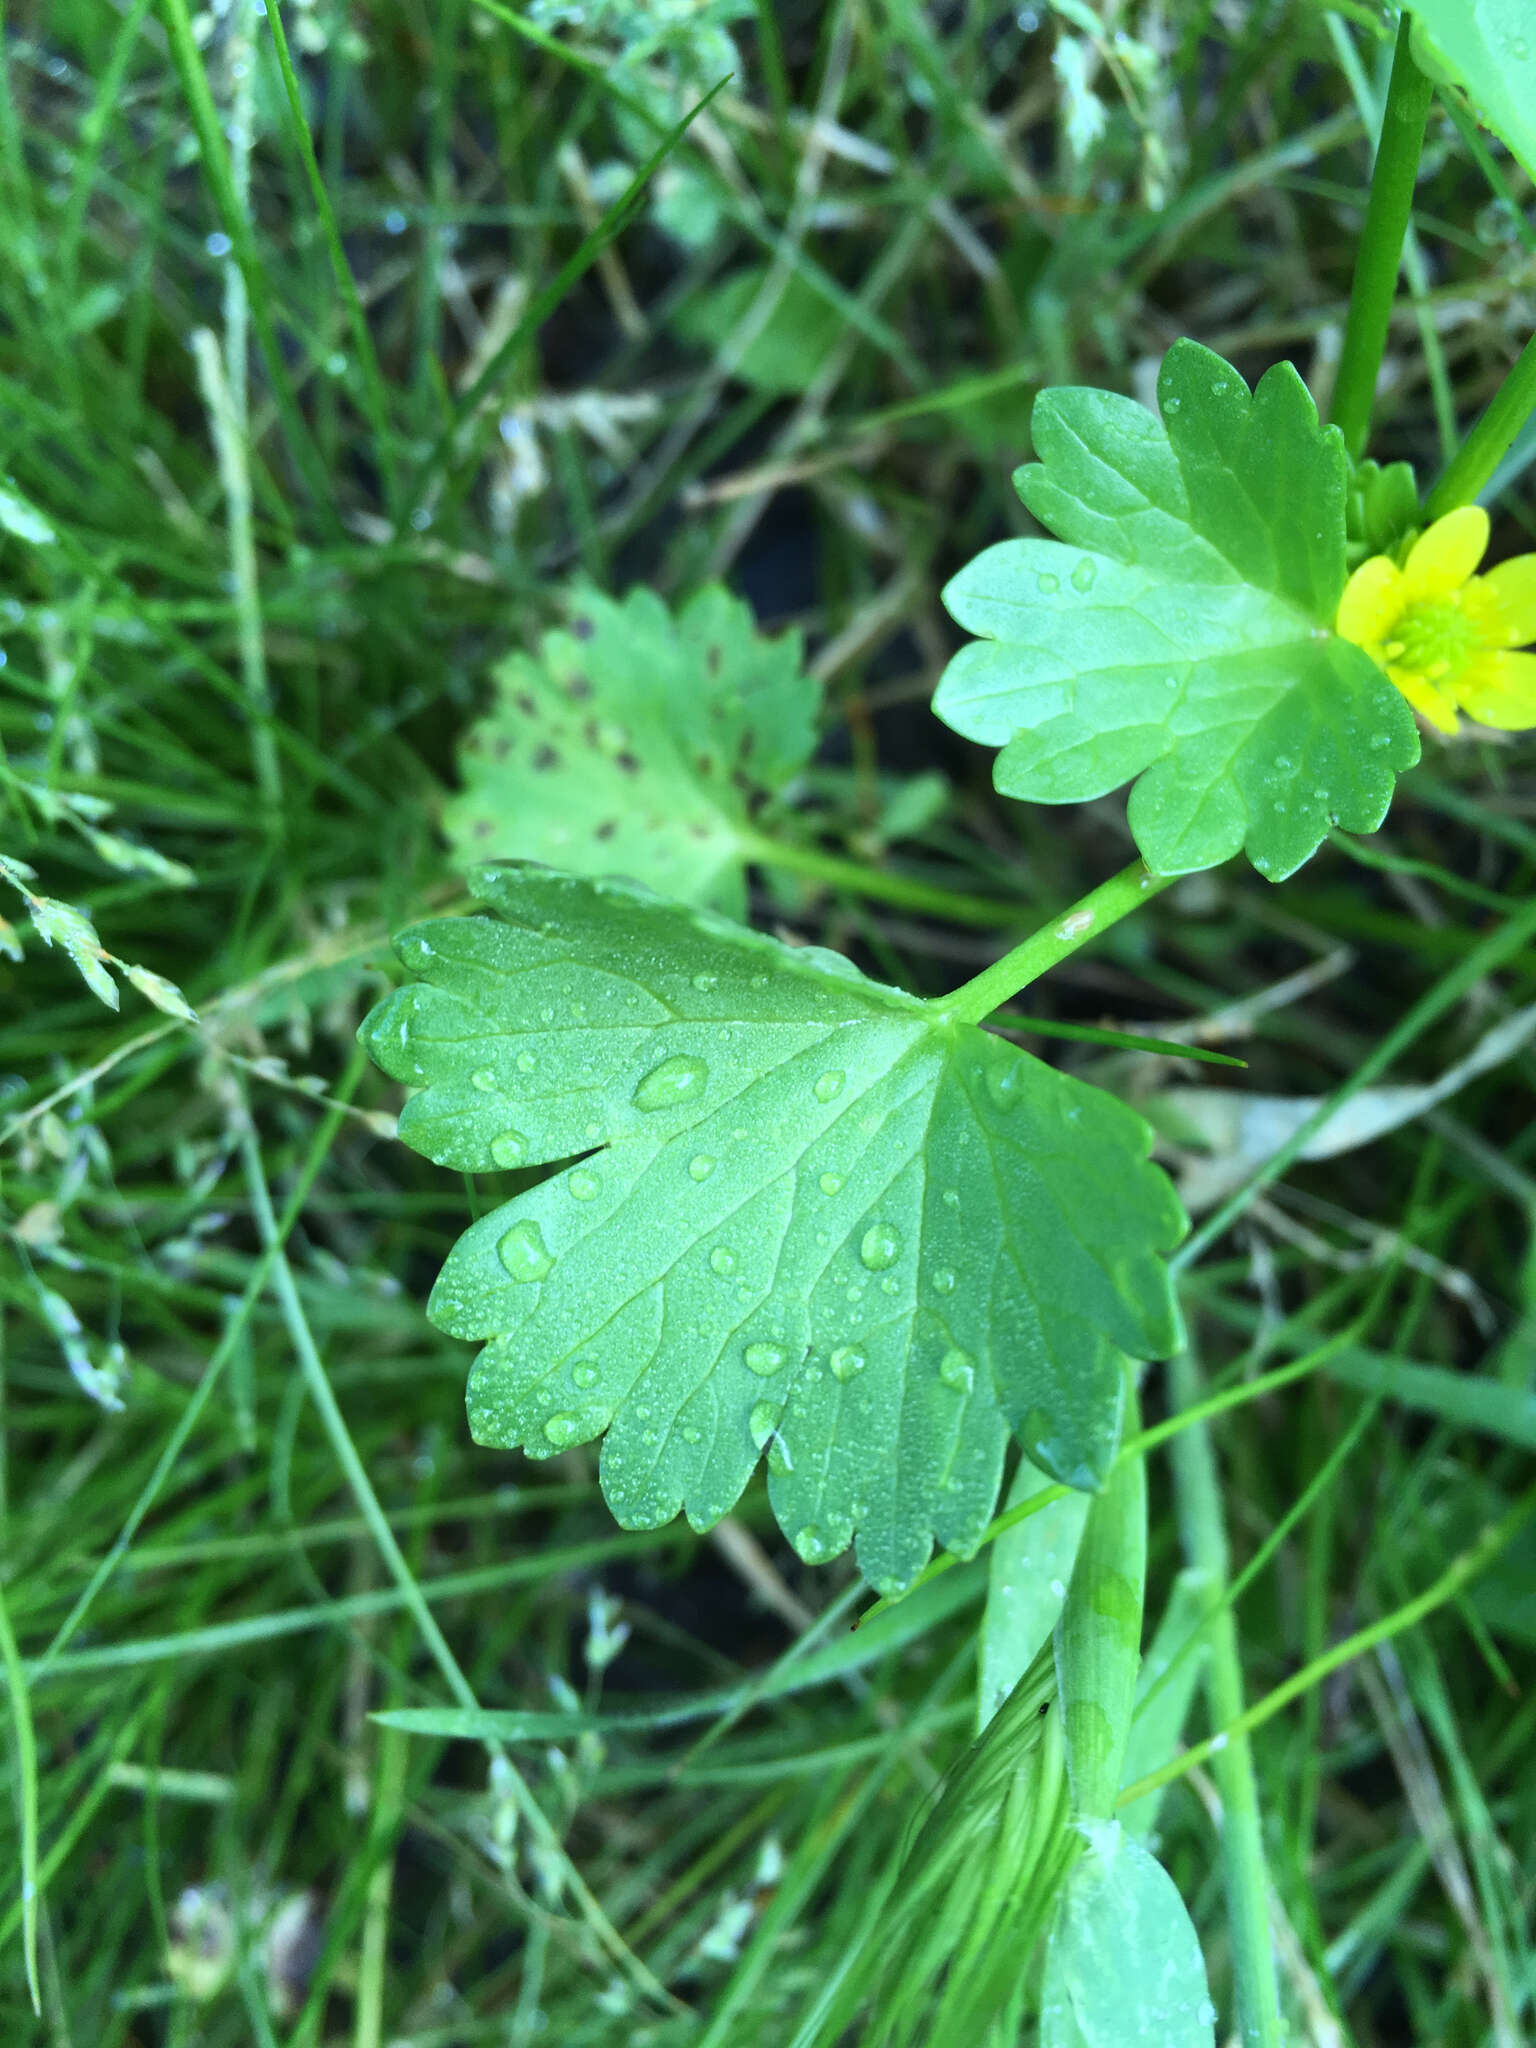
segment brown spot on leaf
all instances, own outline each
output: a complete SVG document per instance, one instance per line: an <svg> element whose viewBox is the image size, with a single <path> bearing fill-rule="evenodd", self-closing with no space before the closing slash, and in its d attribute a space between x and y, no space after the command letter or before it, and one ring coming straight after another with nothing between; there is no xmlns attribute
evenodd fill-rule
<svg viewBox="0 0 1536 2048"><path fill-rule="evenodd" d="M614 837L618 828L618 821L612 819L601 822L596 828L595 835L599 840L605 841Z"/></svg>
<svg viewBox="0 0 1536 2048"><path fill-rule="evenodd" d="M717 675L720 669L722 657L722 649L717 645L711 645L706 651L706 664L708 672L711 676Z"/></svg>
<svg viewBox="0 0 1536 2048"><path fill-rule="evenodd" d="M588 640L593 636L594 630L593 622L584 615L574 618L571 624L572 635L580 640Z"/></svg>
<svg viewBox="0 0 1536 2048"><path fill-rule="evenodd" d="M588 718L582 726L582 737L588 746L595 748L599 745L599 724L595 718Z"/></svg>
<svg viewBox="0 0 1536 2048"><path fill-rule="evenodd" d="M495 758L499 760L505 759L511 750L511 742L505 734L500 734L495 739L492 749Z"/></svg>
<svg viewBox="0 0 1536 2048"><path fill-rule="evenodd" d="M738 749L740 757L744 760L750 757L755 748L756 736L754 730L748 729L741 736Z"/></svg>
<svg viewBox="0 0 1536 2048"><path fill-rule="evenodd" d="M641 763L637 756L628 750L620 751L614 758L616 765L622 772L632 775L640 773Z"/></svg>
<svg viewBox="0 0 1536 2048"><path fill-rule="evenodd" d="M555 748L546 743L538 748L532 757L530 766L536 771L545 771L558 767L560 758Z"/></svg>
<svg viewBox="0 0 1536 2048"><path fill-rule="evenodd" d="M570 677L565 684L566 693L573 701L580 702L588 700L593 696L593 687L589 679L583 674L577 674Z"/></svg>
<svg viewBox="0 0 1536 2048"><path fill-rule="evenodd" d="M474 820L472 827L472 835L477 838L484 838L492 834L494 827L493 821L488 818L482 817Z"/></svg>
<svg viewBox="0 0 1536 2048"><path fill-rule="evenodd" d="M714 768L713 757L707 754L702 754L696 757L696 765L698 773L705 776L712 775Z"/></svg>
<svg viewBox="0 0 1536 2048"><path fill-rule="evenodd" d="M537 716L538 707L534 698L528 692L517 692L514 698L515 707L526 716L531 718Z"/></svg>

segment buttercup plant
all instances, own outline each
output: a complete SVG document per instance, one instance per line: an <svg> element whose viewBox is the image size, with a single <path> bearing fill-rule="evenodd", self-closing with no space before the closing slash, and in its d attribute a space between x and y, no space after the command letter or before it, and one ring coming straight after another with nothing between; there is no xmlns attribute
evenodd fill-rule
<svg viewBox="0 0 1536 2048"><path fill-rule="evenodd" d="M1118 1814L1136 1706L1146 1547L1145 1464L1134 1448L1137 1374L1183 1344L1169 1262L1187 1226L1138 1113L981 1028L1003 1003L1177 879L1242 855L1276 884L1297 872L1334 828L1373 833L1422 748L1417 718L1450 737L1463 717L1506 732L1536 726L1536 558L1481 569L1490 523L1473 499L1536 399L1529 347L1424 509L1410 471L1364 458L1370 408L1431 88L1401 32L1331 424L1288 362L1249 383L1193 339L1168 350L1155 413L1113 392L1059 387L1039 396L1018 494L1046 534L990 546L948 584L944 601L971 639L944 671L933 709L956 732L997 749L996 787L1021 802L1073 804L1131 785L1126 819L1140 858L952 993L925 999L869 978L843 956L752 932L708 905L739 907L745 862L815 871L815 857L766 835L756 815L808 752L808 701L789 664L761 655L756 699L744 679L751 634L718 593L697 597L673 626L652 598L594 602L591 653L610 667L637 630L660 649L656 673L621 680L634 734L587 721L592 666L579 635L547 642L537 673L514 659L503 695L553 707L558 733L527 740L533 770L586 781L536 812L542 854L560 831L581 844L580 874L512 860L474 866L469 887L493 915L414 925L396 944L414 979L375 1008L362 1036L378 1065L411 1088L400 1136L435 1162L471 1173L554 1168L473 1224L448 1259L429 1306L439 1328L483 1345L469 1378L470 1425L478 1441L543 1457L600 1439L602 1489L626 1526L718 1522L765 1459L774 1514L802 1559L820 1564L852 1547L868 1583L888 1597L913 1585L936 1544L965 1557L989 1539L1011 1441L1037 1471L1013 1519L1077 1491L1093 1498L1071 1529L1072 1571L1009 1654L1031 1713L999 1712L913 1850L914 1894L946 1863L945 1814L974 1831L978 1796L1009 1812L1009 1876L986 1924L1025 1900L1013 1970L976 2005L953 1954L871 1962L902 1985L880 2038L921 2040L935 2009L987 2026L1035 2001L1044 2044L1211 2042L1214 2019L1193 1934L1171 1882ZM1246 1759L1238 1743L1221 1787L1240 1841L1230 1873L1244 2039L1279 2043L1278 1997L1241 1841ZM632 873L648 856L620 807L631 780L656 807L654 878L687 902L602 873L605 843L627 832ZM450 824L462 842L498 814L496 721ZM831 2041L862 1993L857 1972L801 2039ZM1476 98L1483 58L1457 33L1456 77ZM1028 1950L1046 1933L1043 1989L1023 1995ZM697 732L678 708L681 676L696 676Z"/></svg>

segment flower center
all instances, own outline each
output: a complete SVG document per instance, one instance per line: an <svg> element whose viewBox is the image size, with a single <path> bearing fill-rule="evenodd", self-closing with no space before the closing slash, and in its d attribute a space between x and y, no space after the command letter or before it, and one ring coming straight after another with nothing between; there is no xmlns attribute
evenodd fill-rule
<svg viewBox="0 0 1536 2048"><path fill-rule="evenodd" d="M1472 659L1496 642L1487 628L1493 623L1476 615L1483 607L1465 608L1454 599L1425 601L1407 607L1398 619L1384 652L1391 663L1431 680L1460 672Z"/></svg>

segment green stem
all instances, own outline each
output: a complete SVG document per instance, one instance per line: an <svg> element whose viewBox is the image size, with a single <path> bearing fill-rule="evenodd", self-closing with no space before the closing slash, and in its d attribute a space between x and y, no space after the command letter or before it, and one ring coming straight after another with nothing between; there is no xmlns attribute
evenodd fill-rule
<svg viewBox="0 0 1536 2048"><path fill-rule="evenodd" d="M1089 893L1049 925L1040 929L971 981L946 996L934 999L934 1005L946 1018L979 1023L1008 999L1180 877L1153 874L1139 859Z"/></svg>
<svg viewBox="0 0 1536 2048"><path fill-rule="evenodd" d="M1225 1750L1231 1742L1267 1722L1294 1700L1312 1690L1334 1672L1420 1621L1457 1595L1495 1560L1536 1514L1536 1489L1533 1485L1498 1522L1487 1527L1429 1587L1397 1609L1332 1646L1247 1709L1231 1723L1122 1791L1116 1804L1123 1807L1182 1776Z"/></svg>
<svg viewBox="0 0 1536 2048"><path fill-rule="evenodd" d="M1020 923L1022 915L1018 904L951 891L825 852L816 847L789 844L754 836L744 837L741 847L744 858L753 863L807 876L848 892L919 913L946 917L956 922L997 929Z"/></svg>
<svg viewBox="0 0 1536 2048"><path fill-rule="evenodd" d="M1400 24L1366 213L1358 250L1332 413L1352 457L1359 458L1366 446L1377 379L1383 354L1406 230L1410 220L1424 131L1433 86L1413 61L1409 46L1410 24L1406 15Z"/></svg>
<svg viewBox="0 0 1536 2048"><path fill-rule="evenodd" d="M1282 2048L1278 1987L1269 1932L1269 1885L1256 1780L1247 1735L1234 1736L1215 1759L1213 1771L1222 1803L1221 1833L1239 2024L1244 2048ZM1201 1424L1178 1435L1171 1453L1186 1555L1205 1575L1214 1612L1206 1627L1209 1646L1206 1687L1212 1723L1223 1729L1241 1720L1245 1703L1236 1621L1226 1595L1229 1561L1216 1468L1207 1429ZM1180 1410L1197 1403L1201 1395L1200 1376L1192 1355L1186 1352L1169 1363L1170 1390Z"/></svg>
<svg viewBox="0 0 1536 2048"><path fill-rule="evenodd" d="M1435 486L1426 505L1426 516L1432 520L1476 499L1529 416L1536 410L1536 335L1533 335Z"/></svg>

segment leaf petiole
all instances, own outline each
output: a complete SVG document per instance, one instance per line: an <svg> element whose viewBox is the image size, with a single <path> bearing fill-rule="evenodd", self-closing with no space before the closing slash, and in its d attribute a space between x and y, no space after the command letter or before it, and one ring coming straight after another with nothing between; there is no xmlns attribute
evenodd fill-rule
<svg viewBox="0 0 1536 2048"><path fill-rule="evenodd" d="M981 973L946 996L932 999L931 1006L945 1018L960 1022L980 1022L1026 986L1176 880L1178 876L1153 874L1139 859L1115 875Z"/></svg>
<svg viewBox="0 0 1536 2048"><path fill-rule="evenodd" d="M1412 60L1409 22L1405 17L1400 25L1354 274L1332 412L1352 458L1358 459L1365 447L1407 228L1410 219L1426 121L1433 90L1431 82Z"/></svg>

